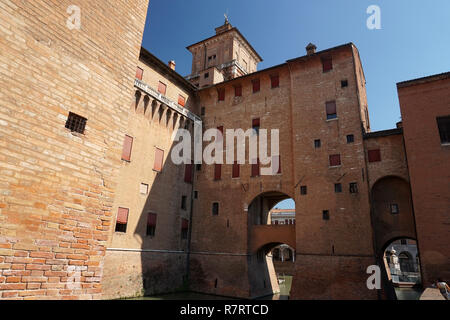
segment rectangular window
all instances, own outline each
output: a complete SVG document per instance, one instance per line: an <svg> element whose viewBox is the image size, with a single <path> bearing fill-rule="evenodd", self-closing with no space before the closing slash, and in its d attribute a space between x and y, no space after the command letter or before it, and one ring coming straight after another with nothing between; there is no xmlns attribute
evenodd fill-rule
<svg viewBox="0 0 450 320"><path fill-rule="evenodd" d="M235 97L241 97L242 95L242 86L240 85L236 86L235 87Z"/></svg>
<svg viewBox="0 0 450 320"><path fill-rule="evenodd" d="M337 155L330 155L329 158L330 167L338 166L342 165L341 164L340 154L335 154Z"/></svg>
<svg viewBox="0 0 450 320"><path fill-rule="evenodd" d="M235 161L232 168L232 178L239 178L240 176L240 166L238 162L236 161Z"/></svg>
<svg viewBox="0 0 450 320"><path fill-rule="evenodd" d="M347 139L347 143L353 143L354 141L354 136L352 133L351 135L347 135L346 137Z"/></svg>
<svg viewBox="0 0 450 320"><path fill-rule="evenodd" d="M185 106L185 104L186 100L184 96L180 95L179 94L178 100L178 104L183 107Z"/></svg>
<svg viewBox="0 0 450 320"><path fill-rule="evenodd" d="M198 199L198 191L194 191L194 199Z"/></svg>
<svg viewBox="0 0 450 320"><path fill-rule="evenodd" d="M205 107L201 107L201 116L204 116L205 114Z"/></svg>
<svg viewBox="0 0 450 320"><path fill-rule="evenodd" d="M147 226L146 235L152 237L156 236L155 235L157 218L157 214L153 213L148 213L147 220Z"/></svg>
<svg viewBox="0 0 450 320"><path fill-rule="evenodd" d="M368 150L368 161L371 162L377 162L381 161L381 154L379 149L375 149L377 150Z"/></svg>
<svg viewBox="0 0 450 320"><path fill-rule="evenodd" d="M337 118L336 103L335 101L328 101L330 102L326 102L326 110L327 120L334 119L336 119Z"/></svg>
<svg viewBox="0 0 450 320"><path fill-rule="evenodd" d="M323 68L323 72L327 72L333 69L332 58L330 57L324 57L321 59Z"/></svg>
<svg viewBox="0 0 450 320"><path fill-rule="evenodd" d="M316 149L321 147L321 141L320 139L316 139L315 141L314 139L314 146Z"/></svg>
<svg viewBox="0 0 450 320"><path fill-rule="evenodd" d="M437 122L440 138L441 144L450 144L450 116L445 116L443 117L437 117Z"/></svg>
<svg viewBox="0 0 450 320"><path fill-rule="evenodd" d="M183 218L182 220L181 231L181 235L182 239L187 239L188 235L189 225L189 220Z"/></svg>
<svg viewBox="0 0 450 320"><path fill-rule="evenodd" d="M123 145L122 156L122 160L129 161L130 161L131 157L131 153L132 149L133 139L131 136L125 135L125 137Z"/></svg>
<svg viewBox="0 0 450 320"><path fill-rule="evenodd" d="M256 93L260 91L260 79L256 79L252 80L253 93Z"/></svg>
<svg viewBox="0 0 450 320"><path fill-rule="evenodd" d="M155 148L155 157L153 170L159 172L161 172L162 171L164 155L164 151L158 148Z"/></svg>
<svg viewBox="0 0 450 320"><path fill-rule="evenodd" d="M358 193L358 187L357 183L350 183L349 186L349 192L352 193Z"/></svg>
<svg viewBox="0 0 450 320"><path fill-rule="evenodd" d="M342 184L340 183L336 183L335 186L335 193L342 193Z"/></svg>
<svg viewBox="0 0 450 320"><path fill-rule="evenodd" d="M218 202L214 202L212 205L212 215L219 215L219 204Z"/></svg>
<svg viewBox="0 0 450 320"><path fill-rule="evenodd" d="M303 195L307 195L307 186L301 186L300 189L300 194Z"/></svg>
<svg viewBox="0 0 450 320"><path fill-rule="evenodd" d="M260 166L259 159L256 159L255 163L251 164L251 177L256 177L260 175Z"/></svg>
<svg viewBox="0 0 450 320"><path fill-rule="evenodd" d="M148 184L142 183L140 185L140 194L146 195L147 193L148 195L149 186Z"/></svg>
<svg viewBox="0 0 450 320"><path fill-rule="evenodd" d="M87 119L74 113L70 112L69 113L65 126L68 130L69 128L71 132L77 132L83 134L85 130Z"/></svg>
<svg viewBox="0 0 450 320"><path fill-rule="evenodd" d="M196 164L196 171L201 171L202 167L202 164Z"/></svg>
<svg viewBox="0 0 450 320"><path fill-rule="evenodd" d="M123 208L119 207L118 210L116 221L116 225L115 232L119 232L126 233L128 219L129 209L127 208Z"/></svg>
<svg viewBox="0 0 450 320"><path fill-rule="evenodd" d="M271 88L278 88L279 86L279 76L277 75L272 75L270 76L271 78Z"/></svg>
<svg viewBox="0 0 450 320"><path fill-rule="evenodd" d="M142 80L143 76L143 69L139 67L137 67L136 72L135 78L141 80Z"/></svg>
<svg viewBox="0 0 450 320"><path fill-rule="evenodd" d="M220 180L221 178L221 166L223 165L219 164L215 164L214 169L214 180Z"/></svg>
<svg viewBox="0 0 450 320"><path fill-rule="evenodd" d="M191 164L185 164L185 174L184 181L187 183L192 183L192 173L193 165Z"/></svg>
<svg viewBox="0 0 450 320"><path fill-rule="evenodd" d="M257 135L259 134L260 124L260 119L258 118L252 120L252 125L253 133Z"/></svg>
<svg viewBox="0 0 450 320"><path fill-rule="evenodd" d="M341 88L349 87L348 86L348 80L342 80L341 83Z"/></svg>
<svg viewBox="0 0 450 320"><path fill-rule="evenodd" d="M208 72L204 74L204 78L207 79L205 78L209 78L209 72Z"/></svg>
<svg viewBox="0 0 450 320"><path fill-rule="evenodd" d="M181 208L182 210L186 210L187 206L187 196L183 195L181 198Z"/></svg>
<svg viewBox="0 0 450 320"><path fill-rule="evenodd" d="M159 82L158 88L158 92L164 95L166 94L166 86L167 88L166 84L165 84L161 82Z"/></svg>
<svg viewBox="0 0 450 320"><path fill-rule="evenodd" d="M391 204L390 206L391 214L398 214L399 212L399 208L398 204Z"/></svg>
<svg viewBox="0 0 450 320"><path fill-rule="evenodd" d="M328 220L330 219L329 210L323 210L323 220Z"/></svg>
<svg viewBox="0 0 450 320"><path fill-rule="evenodd" d="M218 91L218 101L224 101L225 99L225 88L219 88Z"/></svg>

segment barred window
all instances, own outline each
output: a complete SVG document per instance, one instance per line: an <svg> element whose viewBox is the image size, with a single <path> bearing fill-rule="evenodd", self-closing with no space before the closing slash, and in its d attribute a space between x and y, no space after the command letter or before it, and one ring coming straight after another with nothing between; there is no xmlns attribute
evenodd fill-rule
<svg viewBox="0 0 450 320"><path fill-rule="evenodd" d="M70 112L69 111L69 115L65 125L65 127L69 129L73 132L77 132L83 134L86 126L87 119L74 113Z"/></svg>

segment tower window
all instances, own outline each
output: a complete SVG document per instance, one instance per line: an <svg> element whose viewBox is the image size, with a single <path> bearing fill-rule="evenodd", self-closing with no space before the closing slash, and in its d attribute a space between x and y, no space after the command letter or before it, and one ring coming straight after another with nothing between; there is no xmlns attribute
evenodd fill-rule
<svg viewBox="0 0 450 320"><path fill-rule="evenodd" d="M315 141L314 139L314 146L316 149L321 147L321 141L320 139L316 139Z"/></svg>
<svg viewBox="0 0 450 320"><path fill-rule="evenodd" d="M357 183L353 182L355 183L350 183L349 186L349 192L352 193L358 193L358 187Z"/></svg>
<svg viewBox="0 0 450 320"><path fill-rule="evenodd" d="M205 114L205 107L201 107L201 116L204 116Z"/></svg>
<svg viewBox="0 0 450 320"><path fill-rule="evenodd" d="M348 80L342 80L341 83L341 88L349 87L348 86Z"/></svg>
<svg viewBox="0 0 450 320"><path fill-rule="evenodd" d="M139 67L138 66L136 70L136 74L135 78L141 80L142 80L143 76L143 69Z"/></svg>
<svg viewBox="0 0 450 320"><path fill-rule="evenodd" d="M167 88L166 84L165 84L161 82L159 82L158 88L158 92L164 95L166 94L166 88Z"/></svg>
<svg viewBox="0 0 450 320"><path fill-rule="evenodd" d="M155 157L153 170L157 172L161 172L162 170L164 154L164 151L158 148L155 148Z"/></svg>
<svg viewBox="0 0 450 320"><path fill-rule="evenodd" d="M235 161L232 168L232 178L239 178L240 176L240 166L238 162L236 161Z"/></svg>
<svg viewBox="0 0 450 320"><path fill-rule="evenodd" d="M259 134L260 124L260 119L258 118L252 120L252 127L254 134L258 135Z"/></svg>
<svg viewBox="0 0 450 320"><path fill-rule="evenodd" d="M279 76L277 75L272 75L270 76L271 80L271 88L278 88L279 86Z"/></svg>
<svg viewBox="0 0 450 320"><path fill-rule="evenodd" d="M341 164L340 154L335 154L337 155L330 155L329 158L329 163L330 167L338 166L342 165Z"/></svg>
<svg viewBox="0 0 450 320"><path fill-rule="evenodd" d="M348 135L347 136L347 143L353 143L354 141L354 135L352 134Z"/></svg>
<svg viewBox="0 0 450 320"><path fill-rule="evenodd" d="M66 128L73 132L77 132L83 134L85 130L87 119L74 113L70 112L69 113L68 118L65 125Z"/></svg>
<svg viewBox="0 0 450 320"><path fill-rule="evenodd" d="M221 166L223 165L219 164L215 164L214 169L214 180L216 180L216 181L221 179Z"/></svg>
<svg viewBox="0 0 450 320"><path fill-rule="evenodd" d="M336 183L335 186L335 193L342 193L342 184L340 183Z"/></svg>
<svg viewBox="0 0 450 320"><path fill-rule="evenodd" d="M206 79L209 78L209 72L208 72L204 74L204 78Z"/></svg>
<svg viewBox="0 0 450 320"><path fill-rule="evenodd" d="M235 97L241 97L242 95L242 86L240 85L236 86L235 87Z"/></svg>
<svg viewBox="0 0 450 320"><path fill-rule="evenodd" d="M133 139L131 136L125 135L124 143L123 144L122 157L121 159L129 162L131 158L131 153L132 149Z"/></svg>
<svg viewBox="0 0 450 320"><path fill-rule="evenodd" d="M254 79L253 81L252 79L253 93L255 93L260 91L260 79Z"/></svg>
<svg viewBox="0 0 450 320"><path fill-rule="evenodd" d="M183 195L181 199L181 208L182 210L186 210L187 204L186 206L187 200L187 196Z"/></svg>
<svg viewBox="0 0 450 320"><path fill-rule="evenodd" d="M322 214L323 216L323 220L328 220L330 219L329 210L323 210Z"/></svg>
<svg viewBox="0 0 450 320"><path fill-rule="evenodd" d="M214 202L212 205L212 215L219 215L219 204L218 202Z"/></svg>
<svg viewBox="0 0 450 320"><path fill-rule="evenodd" d="M218 89L218 101L224 101L225 99L225 88L222 88Z"/></svg>
<svg viewBox="0 0 450 320"><path fill-rule="evenodd" d="M189 227L189 220L183 218L182 221L181 231L181 235L182 239L187 239Z"/></svg>
<svg viewBox="0 0 450 320"><path fill-rule="evenodd" d="M302 195L306 195L307 193L307 186L301 186L300 189L300 194Z"/></svg>

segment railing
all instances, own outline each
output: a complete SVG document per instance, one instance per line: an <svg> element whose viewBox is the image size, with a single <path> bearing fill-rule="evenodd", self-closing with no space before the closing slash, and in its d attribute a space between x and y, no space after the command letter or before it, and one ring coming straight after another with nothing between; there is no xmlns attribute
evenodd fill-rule
<svg viewBox="0 0 450 320"><path fill-rule="evenodd" d="M195 122L202 122L201 118L185 108L184 108L168 98L152 88L148 85L139 79L135 79L135 87L138 88L155 99L167 106L176 112L186 117Z"/></svg>

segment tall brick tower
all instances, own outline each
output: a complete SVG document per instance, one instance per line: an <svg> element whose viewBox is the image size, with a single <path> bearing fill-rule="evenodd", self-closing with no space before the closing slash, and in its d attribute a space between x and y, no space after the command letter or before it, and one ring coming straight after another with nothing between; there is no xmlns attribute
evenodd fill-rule
<svg viewBox="0 0 450 320"><path fill-rule="evenodd" d="M186 48L193 54L192 67L192 73L186 78L199 88L201 88L228 80L257 71L257 64L263 60L237 28L232 26L226 18L223 25L216 28L216 35L191 45Z"/></svg>

